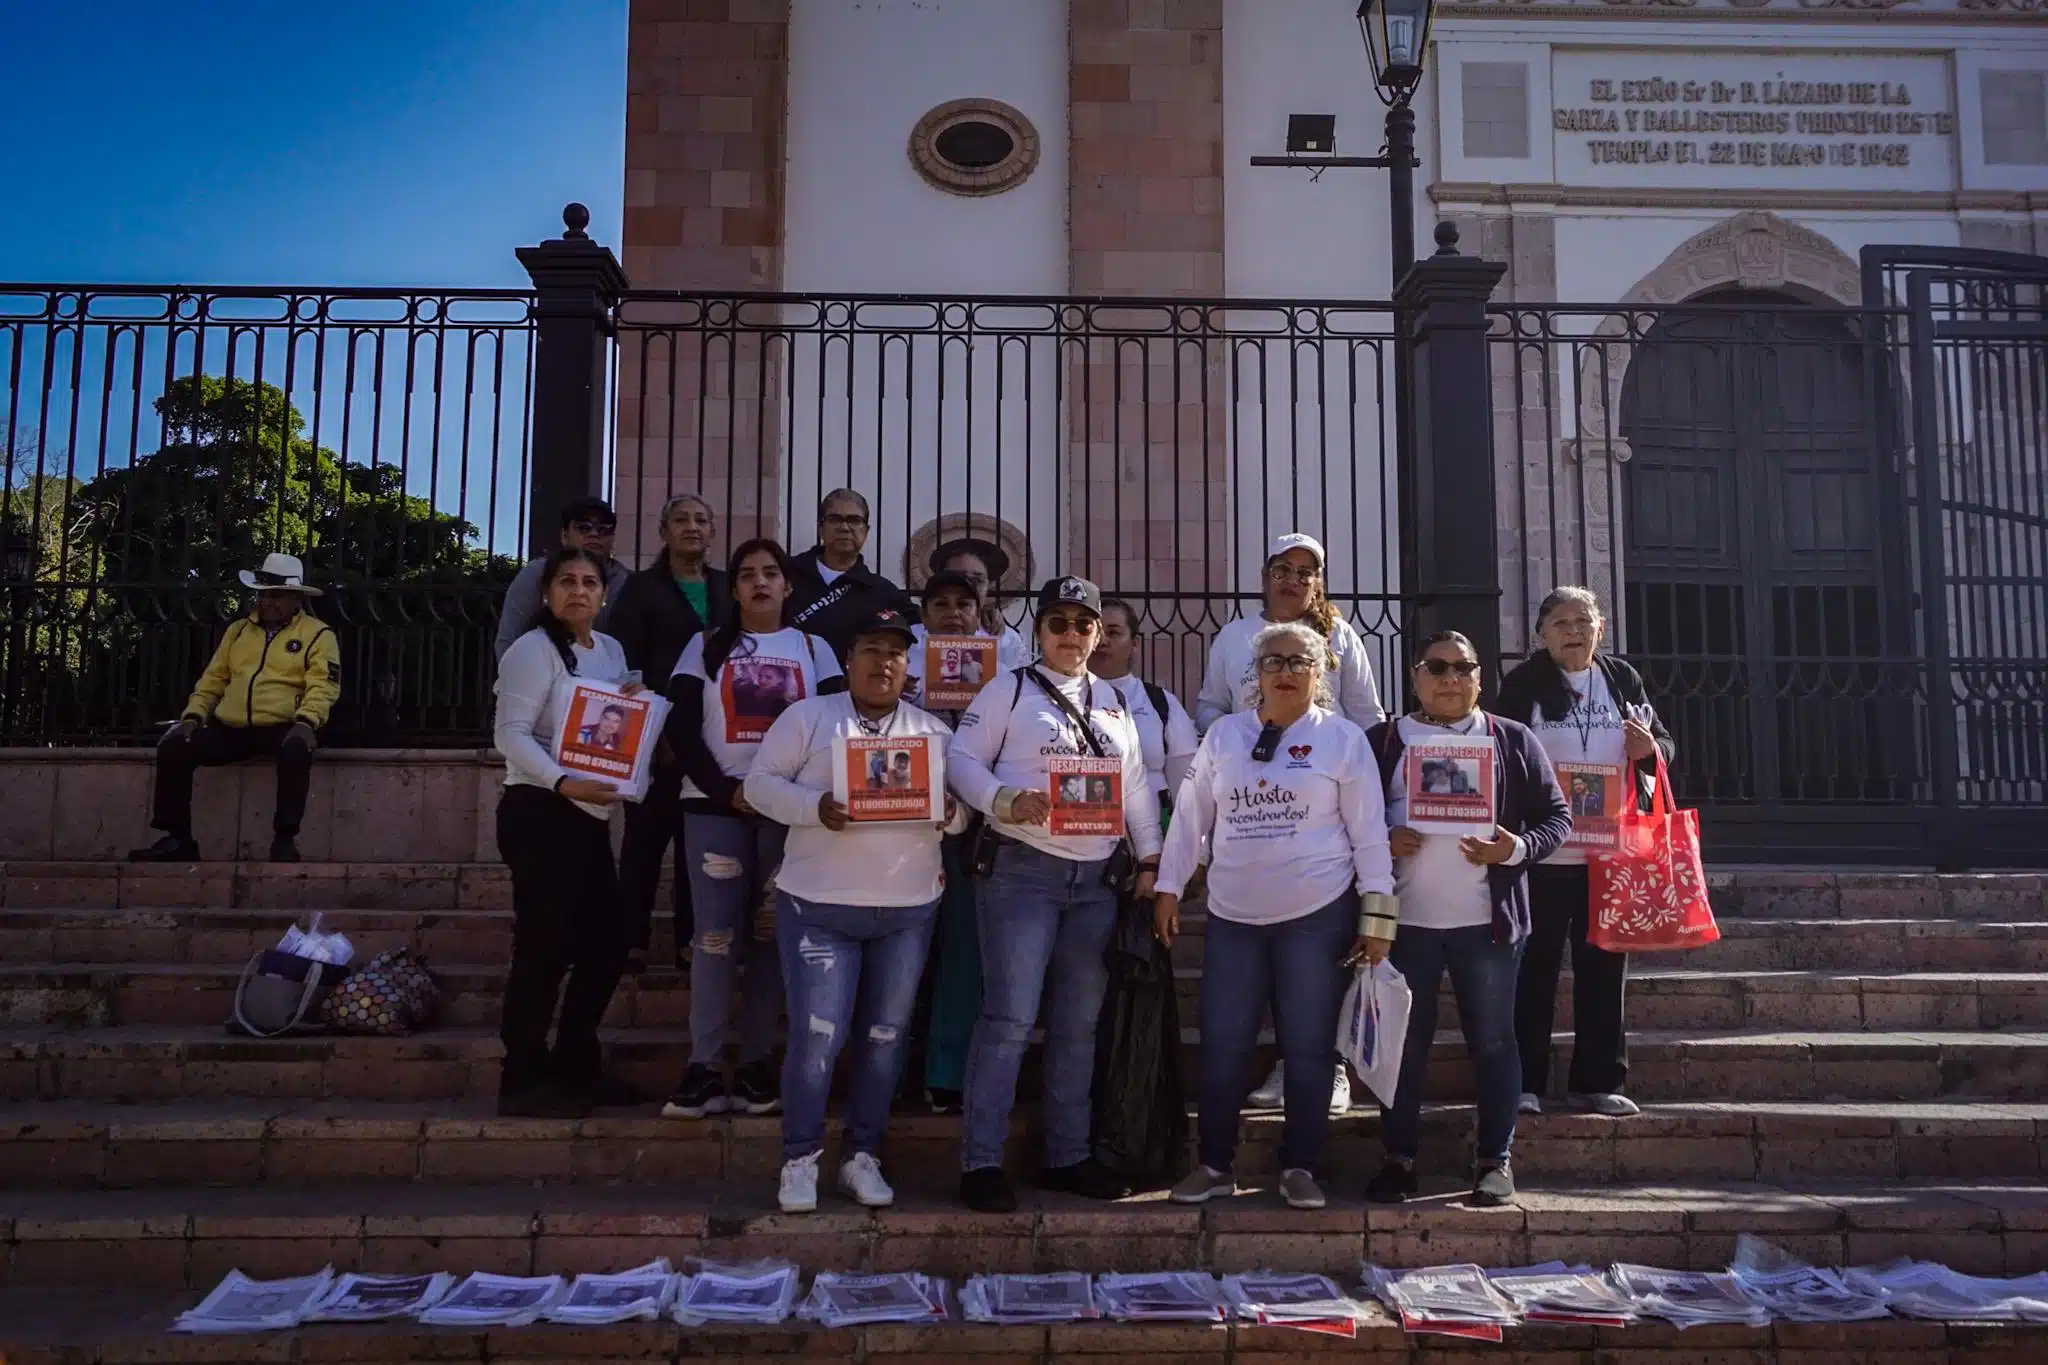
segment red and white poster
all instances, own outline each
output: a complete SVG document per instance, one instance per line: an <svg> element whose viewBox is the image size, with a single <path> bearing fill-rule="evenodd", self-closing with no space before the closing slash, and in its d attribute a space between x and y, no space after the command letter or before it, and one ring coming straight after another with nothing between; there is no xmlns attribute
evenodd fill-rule
<svg viewBox="0 0 2048 1365"><path fill-rule="evenodd" d="M853 822L886 822L943 821L945 797L944 755L930 736L840 736L834 737L834 796Z"/></svg>
<svg viewBox="0 0 2048 1365"><path fill-rule="evenodd" d="M966 708L997 670L997 642L994 638L977 636L931 636L925 640L923 666L923 706L930 709L957 710Z"/></svg>
<svg viewBox="0 0 2048 1365"><path fill-rule="evenodd" d="M806 697L804 673L798 661L754 655L727 661L721 672L719 695L726 726L726 744L759 743L776 718L790 706Z"/></svg>
<svg viewBox="0 0 2048 1365"><path fill-rule="evenodd" d="M1554 767L1573 819L1572 831L1566 842L1567 846L1611 850L1617 846L1618 820L1624 797L1632 788L1628 772L1623 766L1559 761Z"/></svg>
<svg viewBox="0 0 2048 1365"><path fill-rule="evenodd" d="M1123 765L1117 757L1057 757L1049 760L1049 784L1050 814L1047 832L1054 836L1121 836L1125 830L1123 812Z"/></svg>
<svg viewBox="0 0 2048 1365"><path fill-rule="evenodd" d="M1407 801L1406 824L1422 833L1491 836L1496 828L1495 742L1491 734L1434 736L1410 742L1404 755Z"/></svg>
<svg viewBox="0 0 2048 1365"><path fill-rule="evenodd" d="M659 694L645 690L630 696L599 682L575 681L568 689L553 755L558 764L573 775L605 781L636 801L645 796L653 752L669 707Z"/></svg>

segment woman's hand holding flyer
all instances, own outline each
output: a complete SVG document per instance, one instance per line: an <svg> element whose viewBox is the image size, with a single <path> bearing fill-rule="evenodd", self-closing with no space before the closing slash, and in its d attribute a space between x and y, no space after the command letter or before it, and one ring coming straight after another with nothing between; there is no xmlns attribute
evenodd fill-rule
<svg viewBox="0 0 2048 1365"><path fill-rule="evenodd" d="M553 758L569 775L558 789L566 796L598 805L620 799L640 801L648 789L655 746L667 714L669 702L633 680L619 685L569 678L565 689L556 692L561 710Z"/></svg>

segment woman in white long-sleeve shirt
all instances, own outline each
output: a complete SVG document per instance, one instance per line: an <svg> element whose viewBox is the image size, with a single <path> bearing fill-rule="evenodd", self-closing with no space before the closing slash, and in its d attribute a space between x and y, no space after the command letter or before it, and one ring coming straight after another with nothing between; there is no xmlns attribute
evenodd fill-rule
<svg viewBox="0 0 2048 1365"><path fill-rule="evenodd" d="M1239 1128L1239 1103L1262 1015L1270 1001L1287 1079L1279 1187L1292 1208L1320 1208L1325 1201L1314 1174L1330 1116L1321 1077L1331 1074L1348 951L1382 956L1395 922L1383 899L1394 886L1378 766L1361 728L1315 701L1325 679L1325 643L1314 630L1299 622L1267 626L1255 639L1262 699L1257 710L1233 713L1211 727L1195 758L1166 840L1154 918L1160 937L1170 943L1178 928L1178 900L1209 842L1208 919L1202 987L1198 1165L1171 1193L1176 1202L1195 1203L1236 1192L1232 1169Z"/></svg>
<svg viewBox="0 0 2048 1365"><path fill-rule="evenodd" d="M500 662L493 741L506 760L505 788L497 813L497 842L513 881L514 939L502 1010L503 1057L498 1106L501 1115L528 1117L582 1117L597 1103L633 1103L639 1098L603 1076L597 1030L623 970L630 947L609 835L608 809L620 796L605 782L570 775L553 760L554 741L576 680L621 684L629 674L619 642L592 629L605 595L606 565L591 551L566 547L547 556L541 576L541 610L515 639ZM561 1003L553 1053L547 1047L548 1026L556 1020L557 994Z"/></svg>
<svg viewBox="0 0 2048 1365"><path fill-rule="evenodd" d="M1124 691L1140 741L1149 780L1161 803L1163 823L1170 811L1173 798L1192 763L1199 739L1192 719L1172 691L1135 675L1132 662L1139 630L1138 614L1128 602L1117 598L1105 598L1100 639L1089 667L1100 678L1120 686Z"/></svg>
<svg viewBox="0 0 2048 1365"><path fill-rule="evenodd" d="M1017 1200L1000 1166L1021 1059L1048 985L1056 1002L1047 1015L1043 1093L1046 1153L1040 1186L1105 1199L1123 1197L1130 1188L1090 1156L1091 1090L1097 1020L1108 978L1103 956L1119 906L1119 846L1127 839L1134 867L1133 895L1149 898L1160 844L1158 810L1123 693L1087 672L1101 622L1101 597L1094 583L1071 576L1048 580L1038 598L1037 640L1042 662L989 683L963 715L950 753L951 785L959 797L988 818L981 839L994 842L992 865L977 887L984 998L969 1053L964 1104L961 1198L980 1211L1012 1211ZM1050 764L1055 757L1110 757L1119 763L1124 836L1051 833Z"/></svg>

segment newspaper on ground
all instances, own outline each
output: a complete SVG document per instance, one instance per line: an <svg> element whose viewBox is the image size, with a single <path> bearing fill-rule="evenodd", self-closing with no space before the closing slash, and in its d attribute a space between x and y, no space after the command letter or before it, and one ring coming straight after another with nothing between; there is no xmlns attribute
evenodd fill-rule
<svg viewBox="0 0 2048 1365"><path fill-rule="evenodd" d="M945 1320L945 1281L914 1272L882 1274L851 1274L821 1271L815 1278L810 1292L798 1315L831 1328L882 1322L932 1322Z"/></svg>
<svg viewBox="0 0 2048 1365"><path fill-rule="evenodd" d="M1609 1271L1609 1281L1639 1315L1663 1318L1681 1329L1702 1324L1742 1324L1765 1327L1770 1322L1770 1312L1747 1295L1733 1274L1677 1271L1616 1262Z"/></svg>
<svg viewBox="0 0 2048 1365"><path fill-rule="evenodd" d="M1816 1267L1761 1238L1745 1233L1738 1236L1736 1255L1728 1268L1748 1297L1762 1305L1774 1319L1795 1322L1853 1322L1887 1317L1891 1314L1881 1291L1851 1288L1836 1269Z"/></svg>
<svg viewBox="0 0 2048 1365"><path fill-rule="evenodd" d="M412 1275L379 1275L351 1272L341 1275L305 1320L324 1322L376 1322L415 1317L444 1298L457 1281L455 1276L446 1272Z"/></svg>
<svg viewBox="0 0 2048 1365"><path fill-rule="evenodd" d="M961 1292L962 1313L969 1321L1009 1324L1049 1323L1099 1318L1100 1312L1094 1301L1090 1276L1077 1271L1040 1274L1002 1274L971 1277Z"/></svg>
<svg viewBox="0 0 2048 1365"><path fill-rule="evenodd" d="M1526 1322L1624 1327L1637 1319L1631 1303L1611 1287L1603 1274L1586 1265L1568 1266L1559 1261L1536 1266L1487 1271L1491 1285L1513 1303Z"/></svg>
<svg viewBox="0 0 2048 1365"><path fill-rule="evenodd" d="M1844 1283L1854 1291L1879 1294L1893 1312L1910 1317L1947 1321L2006 1322L2048 1322L2048 1273L2010 1279L1968 1276L1937 1263L1904 1258L1878 1266L1850 1268L1841 1273Z"/></svg>
<svg viewBox="0 0 2048 1365"><path fill-rule="evenodd" d="M254 1280L233 1268L197 1306L181 1314L173 1324L173 1330L194 1333L238 1333L288 1329L299 1325L330 1291L335 1273L330 1265L314 1275L275 1280Z"/></svg>
<svg viewBox="0 0 2048 1365"><path fill-rule="evenodd" d="M1232 1313L1214 1276L1196 1271L1131 1274L1104 1274L1096 1277L1094 1287L1095 1302L1104 1315L1118 1321L1223 1321Z"/></svg>
<svg viewBox="0 0 2048 1365"><path fill-rule="evenodd" d="M1405 1331L1446 1335L1495 1342L1502 1340L1502 1328L1521 1320L1512 1302L1492 1288L1481 1266L1464 1264L1393 1272L1369 1265L1365 1267L1365 1282L1372 1293L1396 1312Z"/></svg>
<svg viewBox="0 0 2048 1365"><path fill-rule="evenodd" d="M525 1326L536 1322L566 1293L567 1284L561 1275L522 1277L472 1272L439 1302L420 1313L418 1320L429 1325L454 1326Z"/></svg>
<svg viewBox="0 0 2048 1365"><path fill-rule="evenodd" d="M550 1322L581 1325L604 1325L633 1321L652 1321L666 1311L674 1294L678 1278L667 1258L658 1259L626 1271L608 1274L580 1273L563 1296L547 1309L543 1317Z"/></svg>
<svg viewBox="0 0 2048 1365"><path fill-rule="evenodd" d="M698 1326L713 1322L748 1323L780 1323L788 1318L794 1306L798 1287L798 1267L785 1261L758 1261L741 1264L699 1263L693 1273L683 1276L673 1300L672 1317L683 1325Z"/></svg>
<svg viewBox="0 0 2048 1365"><path fill-rule="evenodd" d="M1360 1323L1374 1320L1366 1305L1345 1295L1331 1279L1320 1275L1261 1271L1223 1277L1222 1287L1225 1299L1240 1319L1264 1326L1282 1327L1353 1338Z"/></svg>

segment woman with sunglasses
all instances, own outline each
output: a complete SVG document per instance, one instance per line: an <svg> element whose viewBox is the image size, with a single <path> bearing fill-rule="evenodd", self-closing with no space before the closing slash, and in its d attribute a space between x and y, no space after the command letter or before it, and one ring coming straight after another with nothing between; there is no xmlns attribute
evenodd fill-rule
<svg viewBox="0 0 2048 1365"><path fill-rule="evenodd" d="M1207 939L1202 980L1198 1166L1170 1192L1175 1203L1198 1203L1237 1192L1232 1170L1239 1129L1240 1100L1263 1012L1270 1001L1288 1081L1281 1153L1280 1194L1293 1209L1322 1208L1326 1201L1314 1175L1330 1117L1321 1078L1333 1068L1348 951L1372 959L1384 956L1395 927L1386 898L1393 883L1377 764L1361 728L1328 709L1326 641L1310 627L1298 622L1267 626L1255 639L1262 699L1257 710L1234 713L1213 725L1198 749L1167 837L1154 913L1156 932L1169 946L1178 929L1178 901L1208 844L1209 874Z"/></svg>
<svg viewBox="0 0 2048 1365"><path fill-rule="evenodd" d="M1496 710L1531 726L1553 761L1571 766L1574 818L1610 819L1623 799L1649 810L1659 753L1668 764L1675 751L1674 741L1648 702L1643 680L1633 666L1600 649L1605 625L1598 597L1583 586L1561 586L1544 597L1537 614L1538 647L1503 680ZM1521 1113L1539 1113L1548 1081L1556 991L1565 944L1570 942L1573 962L1574 1044L1568 1080L1569 1104L1614 1118L1635 1115L1639 1106L1621 1093L1627 1073L1624 1009L1627 957L1586 942L1590 895L1586 848L1573 839L1529 873L1533 931L1521 965L1517 994L1517 1026L1522 1068Z"/></svg>
<svg viewBox="0 0 2048 1365"><path fill-rule="evenodd" d="M1042 1094L1046 1148L1039 1186L1099 1199L1122 1198L1130 1187L1091 1157L1091 1098L1097 1021L1108 979L1104 958L1127 875L1132 896L1149 899L1161 845L1159 814L1126 698L1117 686L1090 675L1088 662L1099 640L1102 599L1095 584L1070 575L1046 582L1037 601L1038 664L998 677L982 689L962 717L947 760L954 793L987 818L977 838L977 905L983 990L965 1077L961 1197L978 1212L1007 1212L1017 1207L1015 1194L1001 1168L1021 1061L1048 987ZM1092 757L1117 762L1123 835L1054 831L1052 760Z"/></svg>
<svg viewBox="0 0 2048 1365"><path fill-rule="evenodd" d="M1400 1202L1415 1194L1420 1109L1437 1019L1438 987L1449 972L1463 1033L1475 1074L1477 1107L1476 1171L1470 1203L1488 1208L1510 1203L1515 1193L1509 1162L1521 1078L1514 1022L1517 966L1530 929L1527 871L1552 853L1571 832L1570 813L1542 744L1524 724L1480 710L1481 666L1469 639L1456 631L1443 631L1427 639L1411 674L1420 709L1375 727L1369 736L1386 789L1400 928L1389 957L1414 992L1394 1104L1381 1109L1386 1163L1368 1185L1367 1197L1376 1202ZM1410 744L1444 735L1489 736L1493 742L1494 827L1490 836L1422 833L1409 824L1406 750Z"/></svg>

